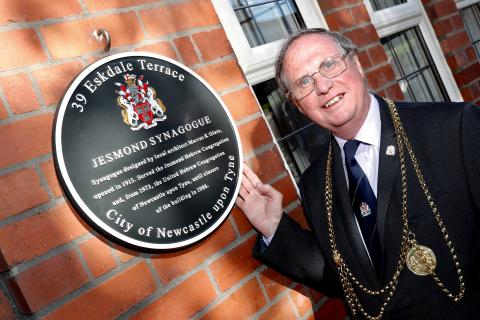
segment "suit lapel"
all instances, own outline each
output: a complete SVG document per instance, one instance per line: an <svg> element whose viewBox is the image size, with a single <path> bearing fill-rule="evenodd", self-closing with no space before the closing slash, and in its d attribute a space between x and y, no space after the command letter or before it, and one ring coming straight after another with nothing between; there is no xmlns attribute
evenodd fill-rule
<svg viewBox="0 0 480 320"><path fill-rule="evenodd" d="M392 120L386 103L381 97L376 97L379 102L381 121L381 139L379 157L378 182L377 195L377 228L382 249L385 257L384 278L388 278L391 274L396 266L396 259L389 259L392 250L396 252L400 244L396 240L398 235L391 234L387 235L385 233L386 225L389 220L391 224L394 220L401 224L401 207L399 195L392 195L392 189L400 190L394 186L401 183L399 175L399 161L398 148L395 137ZM388 146L394 146L395 150L394 155L386 153ZM388 211L389 205L392 210Z"/></svg>
<svg viewBox="0 0 480 320"><path fill-rule="evenodd" d="M393 187L396 182L396 177L399 171L399 166L398 149L395 138L392 121L389 113L387 105L382 98L378 98L381 118L381 140L379 154L378 185L377 192L377 226L382 247L384 249L385 231L385 225L387 217L387 210ZM394 146L395 150L395 155L387 155L387 148L390 146Z"/></svg>

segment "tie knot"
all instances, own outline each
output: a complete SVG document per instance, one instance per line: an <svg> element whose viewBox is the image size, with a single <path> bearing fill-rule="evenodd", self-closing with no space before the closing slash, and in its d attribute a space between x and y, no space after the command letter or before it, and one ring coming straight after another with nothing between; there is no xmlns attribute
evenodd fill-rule
<svg viewBox="0 0 480 320"><path fill-rule="evenodd" d="M347 161L351 161L354 157L359 145L361 142L357 140L350 140L345 143L343 147L345 155L345 160Z"/></svg>

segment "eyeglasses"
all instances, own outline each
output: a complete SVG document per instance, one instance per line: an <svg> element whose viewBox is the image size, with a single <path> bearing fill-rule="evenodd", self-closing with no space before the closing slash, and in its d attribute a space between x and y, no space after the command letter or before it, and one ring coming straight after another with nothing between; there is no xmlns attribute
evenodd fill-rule
<svg viewBox="0 0 480 320"><path fill-rule="evenodd" d="M294 82L292 87L287 93L287 98L293 97L294 99L299 100L303 99L313 91L315 87L316 81L314 77L315 74L318 73L324 77L330 79L336 77L342 73L347 69L347 65L345 60L348 54L340 54L328 58L321 62L319 66L318 71L310 75L305 75L301 77Z"/></svg>

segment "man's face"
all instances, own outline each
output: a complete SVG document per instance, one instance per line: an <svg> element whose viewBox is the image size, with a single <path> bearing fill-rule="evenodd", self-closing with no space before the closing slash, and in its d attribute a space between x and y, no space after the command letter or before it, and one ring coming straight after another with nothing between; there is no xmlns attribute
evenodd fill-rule
<svg viewBox="0 0 480 320"><path fill-rule="evenodd" d="M363 72L357 57L346 57L347 70L332 79L328 79L317 73L313 76L315 80L315 87L313 91L302 99L294 101L300 111L312 120L340 137L348 140L354 138L367 116L370 103L370 97L367 90ZM311 75L318 71L318 67L325 59L343 53L335 40L326 35L316 34L309 34L298 39L291 44L285 56L283 70L283 75L289 90L293 86L295 81L305 75Z"/></svg>

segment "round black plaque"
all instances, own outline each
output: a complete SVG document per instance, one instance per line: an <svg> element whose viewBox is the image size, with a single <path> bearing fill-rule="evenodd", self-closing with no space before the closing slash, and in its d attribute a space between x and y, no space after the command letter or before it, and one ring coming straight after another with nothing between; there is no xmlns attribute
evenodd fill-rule
<svg viewBox="0 0 480 320"><path fill-rule="evenodd" d="M144 52L129 52L109 56L90 65L77 76L67 90L56 113L53 132L54 158L55 166L65 192L76 208L93 228L115 241L132 248L145 251L179 248L203 239L216 229L228 216L239 190L242 159L240 140L231 116L213 89L190 69L168 58Z"/></svg>

